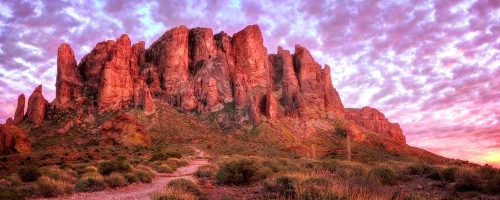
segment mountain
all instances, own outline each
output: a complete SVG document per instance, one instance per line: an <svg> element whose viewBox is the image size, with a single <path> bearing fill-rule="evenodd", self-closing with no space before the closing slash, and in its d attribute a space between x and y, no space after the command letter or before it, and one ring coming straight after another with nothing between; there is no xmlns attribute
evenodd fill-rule
<svg viewBox="0 0 500 200"><path fill-rule="evenodd" d="M338 92L332 84L330 67L318 64L307 49L300 45L295 45L294 54L278 46L276 53L269 53L264 46L262 34L258 25L250 25L231 36L223 32L215 34L208 28L188 28L184 26L176 27L166 32L146 49L144 42L132 43L129 37L125 34L116 39L100 42L77 63L72 49L69 44L61 44L58 49L56 87L56 98L50 103L44 98L41 85L36 88L28 99L27 113L24 113L25 96L20 94L14 119L9 119L7 124L2 126L2 137L15 134L10 131L15 126L28 135L38 150L40 142L52 138L64 137L78 131L73 142L86 143L137 145L151 146L158 139L155 126L162 126L166 108L193 120L203 128L215 126L218 132L229 133L246 138L248 133L266 131L280 143L277 148L303 155L310 155L325 156L343 150L342 136L349 135L354 141L367 147L380 143L385 151L391 149L397 153L408 151L407 155L419 154L406 144L406 139L399 125L388 121L384 114L373 108L344 108ZM330 143L324 139L334 134L340 136ZM12 147L11 141L0 143L3 147ZM437 158L433 154L423 151L427 157ZM141 122L140 117L150 119ZM18 140L25 145L27 140ZM10 150L3 153L11 153L16 151ZM138 137L139 141L129 141ZM331 143L337 143L337 147L333 147ZM131 134L129 129L135 129Z"/></svg>

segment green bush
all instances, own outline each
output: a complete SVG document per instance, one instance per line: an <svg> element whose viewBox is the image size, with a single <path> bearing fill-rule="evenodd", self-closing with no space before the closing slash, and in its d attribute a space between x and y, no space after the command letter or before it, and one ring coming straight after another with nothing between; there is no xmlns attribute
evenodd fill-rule
<svg viewBox="0 0 500 200"><path fill-rule="evenodd" d="M451 182L455 181L458 168L454 167L448 167L450 168L446 168L441 171L441 176L443 180Z"/></svg>
<svg viewBox="0 0 500 200"><path fill-rule="evenodd" d="M24 197L23 193L16 189L11 187L7 187L2 185L0 185L0 199L5 200L15 200L24 199Z"/></svg>
<svg viewBox="0 0 500 200"><path fill-rule="evenodd" d="M128 183L123 175L124 174L116 173L112 173L104 179L107 186L112 188L124 186Z"/></svg>
<svg viewBox="0 0 500 200"><path fill-rule="evenodd" d="M17 171L18 176L20 177L23 182L32 182L37 180L42 174L39 168L33 165L23 165L25 166L20 166Z"/></svg>
<svg viewBox="0 0 500 200"><path fill-rule="evenodd" d="M89 173L91 174L86 174L82 176L76 185L76 190L85 192L92 191L96 191L104 189L106 186L103 176L99 174L95 173Z"/></svg>
<svg viewBox="0 0 500 200"><path fill-rule="evenodd" d="M175 179L171 181L168 183L168 187L180 189L179 190L185 191L194 195L199 196L202 194L202 193L199 187L194 183L190 180L182 178L178 179Z"/></svg>
<svg viewBox="0 0 500 200"><path fill-rule="evenodd" d="M201 177L199 178L205 177L210 178L208 177L213 177L217 171L217 166L209 164L207 165L203 165L197 168L197 169L194 174L197 177Z"/></svg>
<svg viewBox="0 0 500 200"><path fill-rule="evenodd" d="M150 157L150 161L165 160L167 160L169 158L181 158L182 156L179 152L165 151L157 150L159 151L154 151L151 158Z"/></svg>
<svg viewBox="0 0 500 200"><path fill-rule="evenodd" d="M125 161L104 161L99 164L99 172L104 175L108 175L114 172L120 172L124 173L125 172L129 172L131 169L131 167L129 163Z"/></svg>
<svg viewBox="0 0 500 200"><path fill-rule="evenodd" d="M74 191L75 187L73 184L67 183L63 181L58 180L45 176L41 176L36 183L36 187L37 193L43 196L48 197L56 197L62 195L71 193Z"/></svg>
<svg viewBox="0 0 500 200"><path fill-rule="evenodd" d="M224 184L237 184L235 185L248 184L253 180L259 178L258 175L259 167L256 161L243 158L233 160L223 163L216 175L218 181Z"/></svg>
<svg viewBox="0 0 500 200"><path fill-rule="evenodd" d="M376 167L371 170L369 175L372 179L377 181L384 185L392 185L396 183L396 177L394 173L390 168L384 167Z"/></svg>

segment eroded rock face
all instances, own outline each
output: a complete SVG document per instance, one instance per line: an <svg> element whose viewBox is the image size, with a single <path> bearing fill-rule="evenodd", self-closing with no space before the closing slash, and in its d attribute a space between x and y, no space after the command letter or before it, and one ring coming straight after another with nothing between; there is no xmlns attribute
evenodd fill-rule
<svg viewBox="0 0 500 200"><path fill-rule="evenodd" d="M19 123L23 120L24 116L25 100L25 96L26 95L22 94L18 96L18 98L17 105L14 117L14 124L18 124Z"/></svg>
<svg viewBox="0 0 500 200"><path fill-rule="evenodd" d="M253 106L257 106L258 101L266 94L268 88L270 88L270 75L267 51L263 44L263 40L260 28L256 25L251 25L233 35L232 40L232 48L235 66L234 66L232 78L234 86L234 100L237 108L241 108L249 106L249 100L253 99Z"/></svg>
<svg viewBox="0 0 500 200"><path fill-rule="evenodd" d="M274 85L273 89L277 91L281 91L281 101L285 109L285 114L289 116L297 116L299 113L299 109L305 106L301 105L303 102L299 87L297 74L294 69L294 65L293 58L289 51L279 47L278 48L277 54L270 55L270 59L272 64L273 70L272 69L273 75Z"/></svg>
<svg viewBox="0 0 500 200"><path fill-rule="evenodd" d="M323 70L322 75L324 86L324 97L325 109L327 114L329 118L331 118L335 116L336 118L343 118L345 114L344 113L344 107L341 101L340 96L336 89L334 88L332 83L330 67L327 64Z"/></svg>
<svg viewBox="0 0 500 200"><path fill-rule="evenodd" d="M157 40L156 40L146 52L146 60L154 65L158 70L160 78L161 87L165 95L164 98L169 102L176 106L180 106L181 104L179 96L188 84L189 78L189 51L188 44L189 30L184 26L179 26L166 32Z"/></svg>
<svg viewBox="0 0 500 200"><path fill-rule="evenodd" d="M151 139L149 133L146 132L143 127L138 124L132 117L126 114L121 114L114 118L103 123L102 128L100 132L101 136L100 145L111 145L134 146L151 146Z"/></svg>
<svg viewBox="0 0 500 200"><path fill-rule="evenodd" d="M122 35L116 42L112 49L110 54L111 60L106 63L101 74L99 86L97 103L100 111L113 110L118 110L126 106L128 106L134 95L133 87L133 78L131 72L137 72L138 69L131 70L131 41L127 35ZM137 65L135 65L136 69Z"/></svg>
<svg viewBox="0 0 500 200"><path fill-rule="evenodd" d="M105 64L110 60L110 56L111 50L115 44L115 41L111 40L99 42L90 53L83 57L81 61L78 66L82 79L84 83L84 95L92 101L96 101L100 82L101 82L101 72Z"/></svg>
<svg viewBox="0 0 500 200"><path fill-rule="evenodd" d="M68 44L64 43L59 46L58 51L57 68L56 91L56 98L54 101L54 107L57 109L65 109L72 106L76 103L82 103L82 81L78 72L77 65L72 48Z"/></svg>
<svg viewBox="0 0 500 200"><path fill-rule="evenodd" d="M352 121L357 125L377 133L386 135L391 138L400 143L405 144L406 140L400 127L398 123L392 123L388 121L384 114L373 108L368 107L364 107L361 109L349 108L345 110L346 112L346 119Z"/></svg>
<svg viewBox="0 0 500 200"><path fill-rule="evenodd" d="M42 93L42 85L39 85L34 91L31 95L28 100L28 106L27 110L26 117L28 121L34 123L32 124L38 125L42 123L45 117L46 111L48 107L49 103L48 102L44 97Z"/></svg>
<svg viewBox="0 0 500 200"><path fill-rule="evenodd" d="M31 147L31 143L29 140L25 131L12 125L1 125L0 123L0 155L5 155L17 153L27 153L32 151Z"/></svg>

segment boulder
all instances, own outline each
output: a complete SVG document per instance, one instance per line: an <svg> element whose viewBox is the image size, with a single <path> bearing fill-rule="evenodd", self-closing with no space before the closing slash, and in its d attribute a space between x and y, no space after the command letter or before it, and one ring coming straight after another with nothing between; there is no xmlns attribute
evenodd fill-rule
<svg viewBox="0 0 500 200"><path fill-rule="evenodd" d="M1 125L0 123L0 155L5 155L17 153L27 153L32 151L31 147L31 143L27 136L27 133L22 129L15 127L17 126L11 125Z"/></svg>
<svg viewBox="0 0 500 200"><path fill-rule="evenodd" d="M46 111L49 104L47 100L46 101L42 93L42 85L39 85L33 92L29 98L28 101L28 106L26 115L26 119L36 125L38 125L42 123L45 117Z"/></svg>
<svg viewBox="0 0 500 200"><path fill-rule="evenodd" d="M18 96L18 98L17 105L14 117L14 124L18 124L22 121L24 117L25 100L25 96L26 95L22 94Z"/></svg>
<svg viewBox="0 0 500 200"><path fill-rule="evenodd" d="M385 115L379 111L373 108L369 107L364 107L361 109L351 108L347 108L345 114L347 120L351 121L357 125L366 129L390 138L402 144L406 144L406 140L401 128L400 128L399 124L389 122Z"/></svg>
<svg viewBox="0 0 500 200"><path fill-rule="evenodd" d="M67 108L83 102L82 99L82 88L83 84L78 71L74 53L69 44L63 43L58 47L57 67L56 90L56 97L53 104L54 108L59 109L65 109Z"/></svg>
<svg viewBox="0 0 500 200"><path fill-rule="evenodd" d="M116 117L107 121L103 123L100 133L101 137L100 141L100 145L111 145L134 146L151 146L151 139L149 133L130 116L126 114L122 113Z"/></svg>
<svg viewBox="0 0 500 200"><path fill-rule="evenodd" d="M8 125L14 125L14 120L10 117L6 120L5 124Z"/></svg>

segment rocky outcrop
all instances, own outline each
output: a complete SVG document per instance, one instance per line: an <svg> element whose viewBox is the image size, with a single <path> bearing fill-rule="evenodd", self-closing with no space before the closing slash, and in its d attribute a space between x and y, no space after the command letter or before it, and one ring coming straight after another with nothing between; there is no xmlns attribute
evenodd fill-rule
<svg viewBox="0 0 500 200"><path fill-rule="evenodd" d="M267 92L267 90L270 86L270 77L267 51L263 44L263 40L260 28L256 25L251 25L236 33L232 38L232 51L234 58L234 68L232 72L232 81L234 85L234 100L237 108L243 108L248 106L252 106L255 108L249 108L250 112L254 112L251 110L259 110L260 103ZM249 104L251 100L253 103Z"/></svg>
<svg viewBox="0 0 500 200"><path fill-rule="evenodd" d="M8 125L14 125L14 120L10 117L6 120L5 124Z"/></svg>
<svg viewBox="0 0 500 200"><path fill-rule="evenodd" d="M374 132L387 136L400 143L405 144L406 140L400 127L398 123L392 123L388 121L384 114L373 108L369 107L364 107L361 109L347 108L345 113L346 119L359 126Z"/></svg>
<svg viewBox="0 0 500 200"><path fill-rule="evenodd" d="M131 41L127 35L122 35L115 43L109 54L111 59L107 62L106 62L102 71L99 86L97 102L100 111L113 110L118 110L126 106L128 106L133 97L134 93L133 89L134 87L133 78L131 72L137 73L138 69L131 70ZM137 68L136 63L133 67Z"/></svg>
<svg viewBox="0 0 500 200"><path fill-rule="evenodd" d="M32 151L31 147L31 143L27 136L26 132L23 130L14 126L15 125L1 125L0 123L0 155L5 155L17 153L27 153Z"/></svg>
<svg viewBox="0 0 500 200"><path fill-rule="evenodd" d="M101 72L105 65L110 59L111 50L115 44L115 41L109 40L98 43L90 53L83 57L81 61L78 66L79 71L84 84L84 94L88 99L87 103L91 106L96 105L97 94L101 80Z"/></svg>
<svg viewBox="0 0 500 200"><path fill-rule="evenodd" d="M152 63L157 68L162 90L164 94L163 98L170 103L176 106L181 106L183 100L185 101L193 99L194 93L185 92L189 79L189 49L188 47L189 31L185 26L179 26L166 32L157 40L152 44L150 48L146 50L146 61ZM190 104L185 103L184 106L190 106L183 109L185 110L191 110L193 109ZM184 92L186 96L181 97Z"/></svg>
<svg viewBox="0 0 500 200"><path fill-rule="evenodd" d="M281 101L285 109L285 114L289 116L297 116L299 113L299 108L304 106L300 104L303 103L299 88L298 79L296 73L294 69L294 65L293 58L289 51L279 47L278 48L277 54L270 54L270 60L272 64L273 70L271 70L274 82L273 89L276 91L281 91Z"/></svg>
<svg viewBox="0 0 500 200"><path fill-rule="evenodd" d="M344 116L344 107L341 101L340 96L336 89L333 86L331 75L330 67L326 64L322 72L323 83L324 93L323 91L324 96L325 110L329 118L336 118L334 117L340 118Z"/></svg>
<svg viewBox="0 0 500 200"><path fill-rule="evenodd" d="M121 114L114 118L103 123L100 133L101 137L100 142L101 145L111 145L134 146L151 146L151 139L149 134L131 117L125 114Z"/></svg>
<svg viewBox="0 0 500 200"><path fill-rule="evenodd" d="M28 106L26 114L26 119L36 125L38 125L42 123L45 117L46 111L48 107L49 103L48 102L44 97L42 93L42 85L39 85L33 92L29 98L28 101Z"/></svg>
<svg viewBox="0 0 500 200"><path fill-rule="evenodd" d="M77 65L75 58L74 53L69 44L63 43L58 48L57 68L56 91L56 97L53 104L54 108L59 109L65 109L75 105L75 103L82 103L82 85L83 87L82 81L78 72Z"/></svg>
<svg viewBox="0 0 500 200"><path fill-rule="evenodd" d="M25 99L25 95L23 94L22 94L18 96L18 98L17 105L14 117L14 124L17 124L21 122L24 118Z"/></svg>

